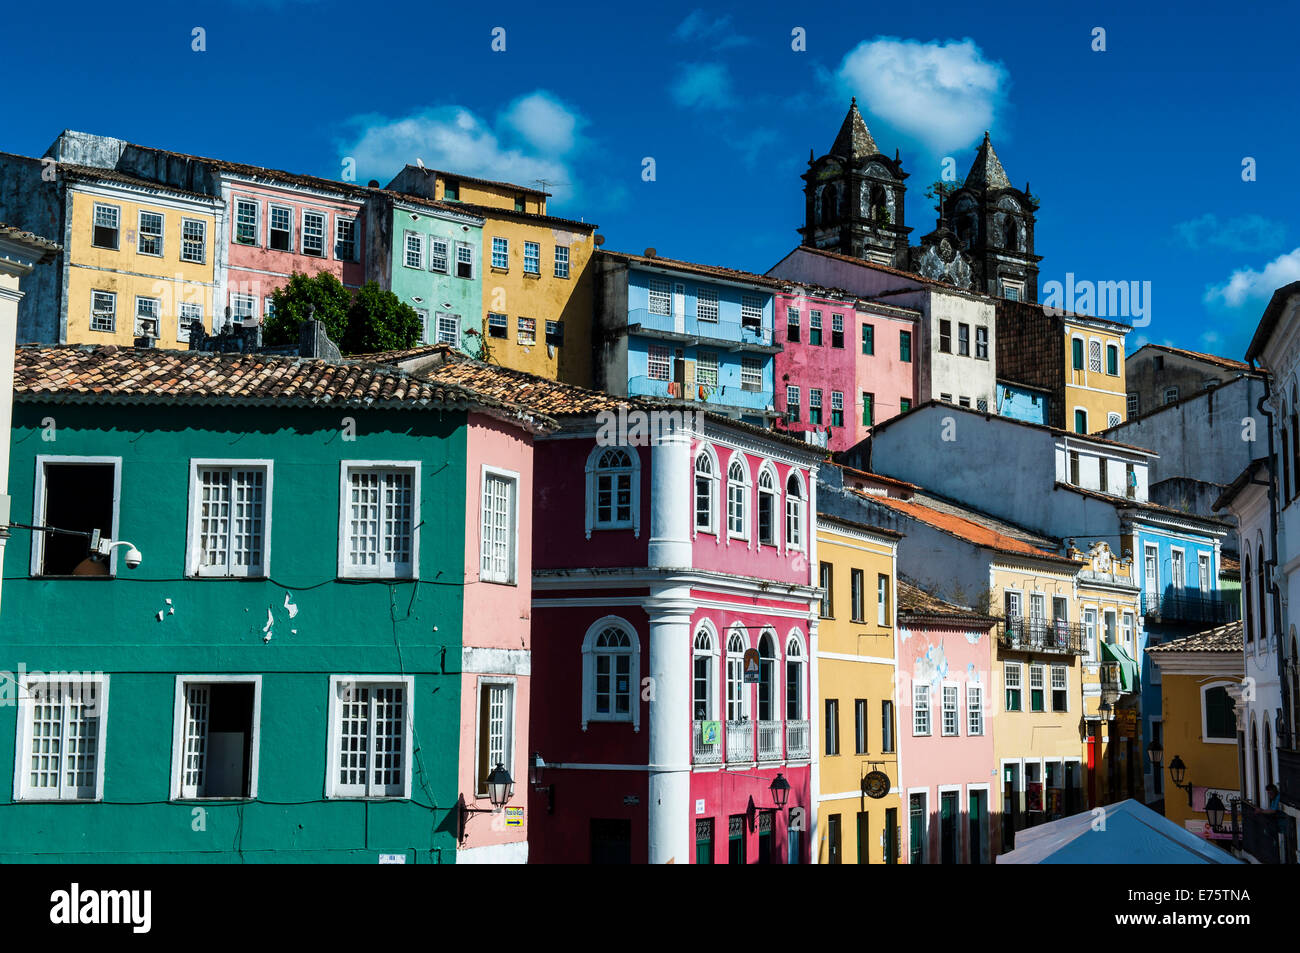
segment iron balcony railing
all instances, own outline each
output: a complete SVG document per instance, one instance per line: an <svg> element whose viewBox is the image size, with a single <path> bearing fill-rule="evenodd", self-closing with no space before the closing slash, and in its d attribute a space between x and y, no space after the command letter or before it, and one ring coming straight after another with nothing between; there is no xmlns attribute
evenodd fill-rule
<svg viewBox="0 0 1300 953"><path fill-rule="evenodd" d="M1215 593L1203 594L1200 590L1170 589L1164 593L1146 592L1142 594L1143 610L1145 617L1163 620L1211 624L1223 624L1239 619L1239 607L1235 602Z"/></svg>
<svg viewBox="0 0 1300 953"><path fill-rule="evenodd" d="M778 761L783 759L783 721L758 721L758 761Z"/></svg>
<svg viewBox="0 0 1300 953"><path fill-rule="evenodd" d="M1300 806L1300 750L1293 748L1285 748L1279 747L1277 750L1279 795L1282 800L1293 806Z"/></svg>
<svg viewBox="0 0 1300 953"><path fill-rule="evenodd" d="M773 342L773 326L769 320L709 320L691 316L658 314L646 309L631 309L628 315L628 329L632 332L645 332L658 336L715 344L720 347L741 350L752 348L780 350Z"/></svg>
<svg viewBox="0 0 1300 953"><path fill-rule="evenodd" d="M711 742L704 742L704 729L705 721L697 720L693 722L693 764L712 764L721 763L723 758L721 738Z"/></svg>
<svg viewBox="0 0 1300 953"><path fill-rule="evenodd" d="M1084 625L1057 620L1037 619L1013 616L1003 619L998 625L998 639L1004 647L1012 650L1082 655L1087 653Z"/></svg>
<svg viewBox="0 0 1300 953"><path fill-rule="evenodd" d="M1243 800L1239 805L1241 810L1240 823L1240 848L1261 864L1277 864L1281 862L1279 846L1279 819L1284 816L1278 813L1262 813L1255 805Z"/></svg>
<svg viewBox="0 0 1300 953"><path fill-rule="evenodd" d="M748 720L738 721L728 720L725 725L726 733L726 761L731 762L751 762L755 761L754 750L754 722Z"/></svg>
<svg viewBox="0 0 1300 953"><path fill-rule="evenodd" d="M810 741L810 728L808 720L787 720L785 724L786 728L786 760L792 760L809 759L811 750Z"/></svg>

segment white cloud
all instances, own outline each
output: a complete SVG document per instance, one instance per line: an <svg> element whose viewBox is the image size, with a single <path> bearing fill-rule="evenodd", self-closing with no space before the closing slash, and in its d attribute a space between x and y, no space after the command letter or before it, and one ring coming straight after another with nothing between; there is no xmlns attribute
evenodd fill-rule
<svg viewBox="0 0 1300 953"><path fill-rule="evenodd" d="M556 155L564 155L574 149L582 121L577 112L569 108L549 93L540 90L519 98L507 108L502 117L503 122L513 129L528 143L540 151Z"/></svg>
<svg viewBox="0 0 1300 953"><path fill-rule="evenodd" d="M1285 224L1256 214L1243 215L1221 221L1212 213L1207 213L1197 218L1176 224L1174 230L1180 241L1190 249L1219 248L1241 252L1267 252L1282 246L1286 229Z"/></svg>
<svg viewBox="0 0 1300 953"><path fill-rule="evenodd" d="M556 205L576 195L575 179L566 158L577 142L584 119L548 92L539 90L516 99L503 113L495 126L462 105L433 108L396 118L379 115L356 116L346 123L357 132L342 146L344 153L356 159L359 182L373 177L385 185L406 165L420 158L427 167L535 187L538 179L546 179Z"/></svg>
<svg viewBox="0 0 1300 953"><path fill-rule="evenodd" d="M997 111L1005 101L1009 76L1002 64L987 59L972 39L922 42L886 36L863 42L846 55L835 75L843 89L858 96L864 108L939 153L967 146L985 130L992 129Z"/></svg>
<svg viewBox="0 0 1300 953"><path fill-rule="evenodd" d="M678 105L685 108L726 109L735 103L730 72L724 65L713 63L684 64L670 90L671 96Z"/></svg>
<svg viewBox="0 0 1300 953"><path fill-rule="evenodd" d="M1205 294L1206 303L1220 302L1230 308L1238 308L1244 305L1251 305L1268 300L1277 288L1300 279L1300 247L1269 261L1260 271L1249 268L1236 269L1225 284L1210 287Z"/></svg>
<svg viewBox="0 0 1300 953"><path fill-rule="evenodd" d="M716 50L745 45L753 42L751 38L735 33L730 15L725 15L712 20L704 10L695 9L675 28L674 35L679 41L702 43Z"/></svg>

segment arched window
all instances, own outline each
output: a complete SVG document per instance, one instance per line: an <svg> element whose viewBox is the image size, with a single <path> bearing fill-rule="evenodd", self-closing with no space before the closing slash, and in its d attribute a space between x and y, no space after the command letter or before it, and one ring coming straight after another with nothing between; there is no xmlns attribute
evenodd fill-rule
<svg viewBox="0 0 1300 953"><path fill-rule="evenodd" d="M779 698L777 661L774 635L764 632L759 639L760 672L758 692L758 721L779 721Z"/></svg>
<svg viewBox="0 0 1300 953"><path fill-rule="evenodd" d="M1291 627L1292 635L1290 661L1291 691L1292 735L1290 747L1293 749L1300 745L1300 690L1300 655L1296 654L1300 646L1297 642L1294 623Z"/></svg>
<svg viewBox="0 0 1300 953"><path fill-rule="evenodd" d="M824 224L830 224L835 222L838 216L837 205L837 191L835 185L826 185L822 193L821 222Z"/></svg>
<svg viewBox="0 0 1300 953"><path fill-rule="evenodd" d="M712 632L707 626L702 626L696 633L693 649L693 709L694 719L698 721L713 720L716 713L715 700L715 669L716 659L715 644Z"/></svg>
<svg viewBox="0 0 1300 953"><path fill-rule="evenodd" d="M1291 501L1290 482L1291 484L1288 428L1284 425L1280 430L1281 454L1280 452L1281 471L1279 480L1283 503ZM1287 420L1285 405L1283 411L1283 421Z"/></svg>
<svg viewBox="0 0 1300 953"><path fill-rule="evenodd" d="M1296 385L1294 382L1291 387L1290 440L1290 464L1292 491L1290 499L1294 499L1296 495L1300 495L1300 402ZM1282 429L1286 430L1286 421L1285 416L1282 421Z"/></svg>
<svg viewBox="0 0 1300 953"><path fill-rule="evenodd" d="M640 462L639 455L624 448L597 446L589 456L587 468L587 494L588 498L586 534L589 539L593 529L603 530L632 528L639 537L639 478Z"/></svg>
<svg viewBox="0 0 1300 953"><path fill-rule="evenodd" d="M773 472L770 466L766 464L760 469L757 484L758 520L758 542L762 545L776 546L777 542L775 525L776 507L776 490Z"/></svg>
<svg viewBox="0 0 1300 953"><path fill-rule="evenodd" d="M728 532L730 536L747 539L747 525L748 477L743 464L737 457L733 457L728 468L727 496L728 500Z"/></svg>
<svg viewBox="0 0 1300 953"><path fill-rule="evenodd" d="M792 471L788 478L786 492L786 542L788 548L797 549L803 549L804 500L802 498L802 487L798 474Z"/></svg>
<svg viewBox="0 0 1300 953"><path fill-rule="evenodd" d="M1264 762L1265 788L1269 785L1274 784L1273 759L1272 752L1272 738L1271 727L1267 718L1264 718L1264 736L1262 754Z"/></svg>
<svg viewBox="0 0 1300 953"><path fill-rule="evenodd" d="M1244 631L1244 636L1247 643L1253 642L1254 636L1254 621L1252 591L1251 564L1251 559L1248 551L1244 554L1241 568L1242 576L1242 591Z"/></svg>
<svg viewBox="0 0 1300 953"><path fill-rule="evenodd" d="M639 687L639 642L634 629L627 621L615 616L607 616L593 624L588 630L583 645L584 684L582 726L585 731L590 721L630 722L639 730L639 707L637 691Z"/></svg>
<svg viewBox="0 0 1300 953"><path fill-rule="evenodd" d="M701 451L697 456L695 462L695 527L698 532L716 533L714 519L715 512L714 499L715 466L709 452Z"/></svg>
<svg viewBox="0 0 1300 953"><path fill-rule="evenodd" d="M1250 738L1251 781L1252 785L1251 794L1256 805L1263 806L1262 793L1260 786L1259 761L1259 752L1257 726L1253 712L1251 717Z"/></svg>
<svg viewBox="0 0 1300 953"><path fill-rule="evenodd" d="M747 693L743 678L745 644L739 633L731 632L727 643L726 662L727 720L734 722L745 720L748 716Z"/></svg>
<svg viewBox="0 0 1300 953"><path fill-rule="evenodd" d="M1269 633L1268 614L1266 599L1266 584L1267 568L1261 542L1258 546L1256 556L1257 598L1257 606L1259 625L1259 635L1262 642L1266 641Z"/></svg>
<svg viewBox="0 0 1300 953"><path fill-rule="evenodd" d="M800 640L792 634L787 641L785 657L786 692L786 720L798 721L806 718L804 683L804 659Z"/></svg>

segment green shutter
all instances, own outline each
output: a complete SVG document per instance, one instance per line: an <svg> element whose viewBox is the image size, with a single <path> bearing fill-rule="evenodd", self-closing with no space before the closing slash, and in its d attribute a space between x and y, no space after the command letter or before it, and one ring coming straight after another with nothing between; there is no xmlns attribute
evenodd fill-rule
<svg viewBox="0 0 1300 953"><path fill-rule="evenodd" d="M871 426L874 422L874 418L873 395L865 392L862 394L863 404L863 426Z"/></svg>
<svg viewBox="0 0 1300 953"><path fill-rule="evenodd" d="M1073 354L1073 369L1082 369L1084 365L1083 362L1084 348L1082 340L1077 338L1072 340Z"/></svg>
<svg viewBox="0 0 1300 953"><path fill-rule="evenodd" d="M874 330L873 326L864 324L862 327L862 353L865 355L874 355Z"/></svg>
<svg viewBox="0 0 1300 953"><path fill-rule="evenodd" d="M900 360L903 362L911 362L911 333L908 331L900 331Z"/></svg>

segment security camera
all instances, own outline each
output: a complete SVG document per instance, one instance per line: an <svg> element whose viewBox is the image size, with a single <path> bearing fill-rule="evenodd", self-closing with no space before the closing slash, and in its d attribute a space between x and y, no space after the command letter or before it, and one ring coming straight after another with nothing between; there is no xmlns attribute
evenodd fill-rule
<svg viewBox="0 0 1300 953"><path fill-rule="evenodd" d="M96 548L99 555L107 558L113 549L120 546L126 547L125 560L127 567L134 570L142 563L142 553L129 541L101 539Z"/></svg>
<svg viewBox="0 0 1300 953"><path fill-rule="evenodd" d="M132 545L127 551L125 555L125 560L126 564L129 569L134 569L138 568L142 561L142 553Z"/></svg>

